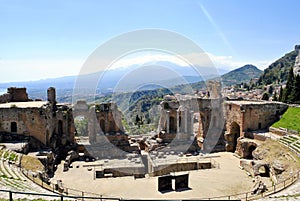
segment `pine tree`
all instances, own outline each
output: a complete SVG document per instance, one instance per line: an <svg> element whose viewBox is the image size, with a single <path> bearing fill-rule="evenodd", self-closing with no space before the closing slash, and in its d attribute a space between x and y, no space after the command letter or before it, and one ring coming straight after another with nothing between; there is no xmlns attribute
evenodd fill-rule
<svg viewBox="0 0 300 201"><path fill-rule="evenodd" d="M268 91L269 94L272 94L274 89L273 88L272 84L271 86L270 84Z"/></svg>
<svg viewBox="0 0 300 201"><path fill-rule="evenodd" d="M285 90L284 91L283 98L283 102L288 103L292 101L290 100L291 98L290 96L292 92L294 84L294 77L293 68L292 66L289 72L288 78Z"/></svg>
<svg viewBox="0 0 300 201"><path fill-rule="evenodd" d="M269 100L269 94L266 92L265 92L262 97L262 100Z"/></svg>
<svg viewBox="0 0 300 201"><path fill-rule="evenodd" d="M273 101L278 101L277 94L277 92L275 90L273 97Z"/></svg>
<svg viewBox="0 0 300 201"><path fill-rule="evenodd" d="M290 97L290 102L293 103L299 103L300 101L300 75L297 75L294 80L294 83L292 91L289 97Z"/></svg>
<svg viewBox="0 0 300 201"><path fill-rule="evenodd" d="M283 99L282 101L283 97L283 90L282 85L280 88L278 101L283 102Z"/></svg>

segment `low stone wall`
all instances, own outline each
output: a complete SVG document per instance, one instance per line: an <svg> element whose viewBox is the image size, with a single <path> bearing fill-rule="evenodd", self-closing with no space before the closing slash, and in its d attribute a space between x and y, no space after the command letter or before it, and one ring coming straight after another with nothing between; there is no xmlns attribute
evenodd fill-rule
<svg viewBox="0 0 300 201"><path fill-rule="evenodd" d="M153 176L160 176L169 174L172 172L176 172L187 171L203 169L211 169L212 167L211 162L191 162L187 163L180 163L168 164L153 166L153 172L148 175Z"/></svg>
<svg viewBox="0 0 300 201"><path fill-rule="evenodd" d="M271 132L278 135L283 136L288 134L288 133L287 129L281 128L270 127L269 130L269 132Z"/></svg>
<svg viewBox="0 0 300 201"><path fill-rule="evenodd" d="M268 138L262 135L254 134L253 134L253 139L261 141L264 141Z"/></svg>
<svg viewBox="0 0 300 201"><path fill-rule="evenodd" d="M97 170L96 173L96 178L112 177L118 177L133 176L137 178L141 178L145 177L145 168L142 166L138 166L140 167L122 167L110 168L106 168L102 170Z"/></svg>
<svg viewBox="0 0 300 201"><path fill-rule="evenodd" d="M269 131L278 135L282 136L290 134L294 134L296 135L300 134L300 132L297 131L284 128L277 128L271 127L270 126Z"/></svg>

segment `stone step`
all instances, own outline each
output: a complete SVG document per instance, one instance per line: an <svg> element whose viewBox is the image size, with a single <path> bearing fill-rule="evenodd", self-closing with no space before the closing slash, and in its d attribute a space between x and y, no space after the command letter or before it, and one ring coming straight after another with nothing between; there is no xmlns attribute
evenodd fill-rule
<svg viewBox="0 0 300 201"><path fill-rule="evenodd" d="M5 161L4 164L6 168L6 169L13 178L14 179L18 180L19 179L20 179L15 173L12 168L13 168L14 165L12 164L8 164L10 163Z"/></svg>
<svg viewBox="0 0 300 201"><path fill-rule="evenodd" d="M28 179L21 171L21 169L19 167L13 166L13 169L16 175L19 179L23 181L27 181Z"/></svg>
<svg viewBox="0 0 300 201"><path fill-rule="evenodd" d="M13 178L7 170L4 164L4 160L2 158L0 161L0 167L1 171L3 174L4 175L9 178Z"/></svg>

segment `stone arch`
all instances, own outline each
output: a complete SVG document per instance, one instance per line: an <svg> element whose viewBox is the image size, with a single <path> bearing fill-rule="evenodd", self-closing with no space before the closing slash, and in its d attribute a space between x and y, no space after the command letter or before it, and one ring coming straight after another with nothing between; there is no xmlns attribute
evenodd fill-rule
<svg viewBox="0 0 300 201"><path fill-rule="evenodd" d="M259 173L261 177L269 177L270 175L270 170L268 166L266 165L262 166L259 168Z"/></svg>
<svg viewBox="0 0 300 201"><path fill-rule="evenodd" d="M77 115L79 116L74 117L74 123L76 131L78 136L88 136L88 120L86 116L82 115Z"/></svg>
<svg viewBox="0 0 300 201"><path fill-rule="evenodd" d="M270 175L270 168L268 164L262 163L264 164L256 164L254 167L254 176L258 176L258 175L262 177L269 177Z"/></svg>
<svg viewBox="0 0 300 201"><path fill-rule="evenodd" d="M233 139L233 151L237 150L236 149L237 143L237 141L240 136L240 127L238 123L234 122L232 122L230 128L230 134L232 135Z"/></svg>
<svg viewBox="0 0 300 201"><path fill-rule="evenodd" d="M246 158L249 159L253 159L253 154L252 156L253 151L257 148L255 145L250 145L248 148L248 154Z"/></svg>
<svg viewBox="0 0 300 201"><path fill-rule="evenodd" d="M12 133L16 133L18 129L17 128L17 122L11 122L10 128L12 129L10 129Z"/></svg>

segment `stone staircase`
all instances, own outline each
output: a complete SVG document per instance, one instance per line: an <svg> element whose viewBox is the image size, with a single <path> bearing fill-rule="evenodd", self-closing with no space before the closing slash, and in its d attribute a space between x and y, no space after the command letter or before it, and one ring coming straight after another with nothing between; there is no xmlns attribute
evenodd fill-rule
<svg viewBox="0 0 300 201"><path fill-rule="evenodd" d="M1 149L0 150L0 189L3 190L22 192L30 193L47 194L53 194L53 193L45 189L44 189L33 182L24 175L21 168L20 169L21 154L18 154L15 152L3 148ZM7 193L3 192L0 192L0 197L6 197ZM20 198L27 197L26 195L20 195Z"/></svg>
<svg viewBox="0 0 300 201"><path fill-rule="evenodd" d="M287 146L297 154L300 156L300 137L296 135L288 135L286 136L285 136L279 139L279 142Z"/></svg>

